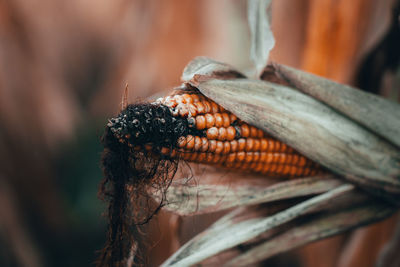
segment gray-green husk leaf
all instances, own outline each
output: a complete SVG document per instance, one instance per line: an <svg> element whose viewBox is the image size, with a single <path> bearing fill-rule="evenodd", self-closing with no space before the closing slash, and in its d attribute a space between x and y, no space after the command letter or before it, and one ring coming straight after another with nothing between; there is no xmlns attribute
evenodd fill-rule
<svg viewBox="0 0 400 267"><path fill-rule="evenodd" d="M188 185L186 180L182 180L174 181L168 189L166 197L168 202L164 209L171 211L182 216L195 215L206 213L215 212L232 208L269 202L322 193L331 190L343 183L343 182L332 175L327 174L311 177L272 183L259 183L262 181L269 181L268 177L253 179L243 174L241 178L219 180L218 178L214 179L206 179L202 178L194 185Z"/></svg>
<svg viewBox="0 0 400 267"><path fill-rule="evenodd" d="M205 231L201 233L188 242L169 258L162 266L188 266L193 265L221 252L236 246L242 243L253 239L271 229L288 222L298 217L315 211L332 200L353 190L355 187L349 184L344 184L332 190L302 202L281 212L276 213L275 215L264 218L258 218L250 219L238 222L234 221L232 216L228 214L227 218L223 218Z"/></svg>
<svg viewBox="0 0 400 267"><path fill-rule="evenodd" d="M366 127L371 131L384 137L394 144L400 147L400 104L384 98L346 85L340 84L325 78L308 73L280 64L274 63L272 66L278 74L285 80L301 91L321 101L342 113L362 125Z"/></svg>

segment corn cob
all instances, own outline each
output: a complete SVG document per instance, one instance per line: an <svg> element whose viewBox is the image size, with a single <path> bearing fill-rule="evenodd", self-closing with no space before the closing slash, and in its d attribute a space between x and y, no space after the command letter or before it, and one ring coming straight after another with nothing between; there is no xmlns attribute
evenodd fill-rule
<svg viewBox="0 0 400 267"><path fill-rule="evenodd" d="M316 164L285 144L275 139L263 131L240 120L233 114L198 92L179 90L170 95L159 99L151 104L168 107L173 117L179 120L184 120L188 129L172 144L167 143L155 145L151 143L143 144L138 144L130 133L121 136L117 134L120 142L126 144L136 151L156 151L165 157L193 162L217 165L225 168L264 174L271 177L281 177L285 178L315 175L320 171L320 167ZM110 122L110 126L115 127L115 123ZM133 123L138 122L133 119Z"/></svg>
<svg viewBox="0 0 400 267"><path fill-rule="evenodd" d="M233 114L191 88L186 88L150 104L146 103L131 104L127 106L123 105L123 110L107 124L102 140L104 147L102 162L104 177L100 189L100 195L109 200L108 210L109 216L107 241L99 260L101 266L126 266L126 259L131 257L132 247L141 249L135 236L140 232L131 224L144 224L162 207L163 201L153 209L149 204L148 187L160 192L162 200L164 200L165 193L177 169L179 160L215 165L229 169L266 174L271 177L280 177L285 178L307 176L316 174L320 171L320 167L291 148L261 130L242 121Z"/></svg>

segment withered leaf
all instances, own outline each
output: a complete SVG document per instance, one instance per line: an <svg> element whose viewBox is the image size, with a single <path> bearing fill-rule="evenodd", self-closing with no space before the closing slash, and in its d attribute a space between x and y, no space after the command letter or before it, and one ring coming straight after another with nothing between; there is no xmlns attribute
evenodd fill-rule
<svg viewBox="0 0 400 267"><path fill-rule="evenodd" d="M163 266L189 266L198 263L207 258L252 239L267 231L292 220L302 215L318 210L318 208L332 200L353 190L355 187L349 184L344 184L332 190L302 202L296 205L274 215L262 218L254 218L238 222L234 222L231 215L218 221L212 226L192 239L183 246L164 263Z"/></svg>
<svg viewBox="0 0 400 267"><path fill-rule="evenodd" d="M323 102L376 133L385 138L394 144L400 147L400 104L376 95L365 92L349 86L337 83L331 80L308 73L283 65L275 63L271 65L280 76L296 88L309 95Z"/></svg>
<svg viewBox="0 0 400 267"><path fill-rule="evenodd" d="M184 82L190 82L195 87L199 82L204 81L210 79L219 79L223 80L228 79L245 77L244 75L234 68L228 64L216 61L207 57L197 57L190 62L185 68L182 75L181 80Z"/></svg>
<svg viewBox="0 0 400 267"><path fill-rule="evenodd" d="M251 36L251 43L250 58L254 63L256 70L257 77L262 71L267 64L270 52L275 44L275 40L272 32L270 26L270 16L269 7L272 0L249 0L248 3L248 23L250 28Z"/></svg>
<svg viewBox="0 0 400 267"><path fill-rule="evenodd" d="M270 202L280 200L322 193L330 190L343 183L332 175L321 175L313 177L284 181L272 184L267 177L255 179L242 174L240 178L236 177L233 179L205 179L201 177L196 185L192 186L188 186L186 181L179 180L172 183L167 192L168 204L163 208L178 214L187 216L219 211L231 208ZM260 182L265 180L265 184Z"/></svg>
<svg viewBox="0 0 400 267"><path fill-rule="evenodd" d="M247 251L227 262L224 266L248 266L266 259L277 254L293 249L308 243L332 236L354 228L360 226L372 223L387 217L393 213L396 209L383 203L373 203L369 202L363 205L333 212L328 214L323 214L315 219L302 225L292 228L273 238Z"/></svg>

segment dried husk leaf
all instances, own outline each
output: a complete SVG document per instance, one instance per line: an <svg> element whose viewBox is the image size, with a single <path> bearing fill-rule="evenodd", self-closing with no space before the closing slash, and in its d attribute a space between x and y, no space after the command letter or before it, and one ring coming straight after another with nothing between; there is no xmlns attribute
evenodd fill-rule
<svg viewBox="0 0 400 267"><path fill-rule="evenodd" d="M270 52L275 44L275 40L272 32L270 26L270 12L268 12L271 0L248 0L248 22L251 34L251 43L250 58L254 63L256 70L256 74L259 75L267 64Z"/></svg>
<svg viewBox="0 0 400 267"><path fill-rule="evenodd" d="M372 203L370 202L361 206L355 207L326 214L322 214L310 221L306 223L290 229L267 241L245 252L228 262L225 266L248 266L280 253L293 249L311 242L326 238L360 226L372 223L387 217L394 213L395 209L385 203Z"/></svg>
<svg viewBox="0 0 400 267"><path fill-rule="evenodd" d="M382 136L394 144L400 147L400 104L373 94L371 94L349 86L337 83L331 80L308 73L280 64L275 63L271 65L277 73L284 79L296 88L309 95L323 102L344 114L355 121L366 127L373 132Z"/></svg>
<svg viewBox="0 0 400 267"><path fill-rule="evenodd" d="M161 266L189 266L198 263L207 258L243 243L256 237L265 232L290 221L298 217L317 210L322 206L336 198L352 191L355 187L349 184L344 184L335 189L302 202L276 214L265 218L257 218L236 222L232 219L235 217L230 214L225 219L224 217L209 228L192 239L183 246L165 262Z"/></svg>
<svg viewBox="0 0 400 267"><path fill-rule="evenodd" d="M372 192L397 202L395 195L400 193L400 152L396 147L339 113L315 99L289 87L263 81L246 79L236 79L234 80L209 80L201 82L197 86L202 93L232 112L241 119L264 130L332 171L343 176L352 181L362 185Z"/></svg>
<svg viewBox="0 0 400 267"><path fill-rule="evenodd" d="M174 181L170 186L167 192L167 196L168 204L163 208L180 215L187 216L220 211L232 208L269 202L322 193L333 189L342 183L338 178L328 174L318 176L298 179L285 181L272 184L267 177L252 179L242 174L240 178L228 179L204 179L202 176L195 185L188 185L187 180L182 180ZM264 180L267 183L259 183Z"/></svg>
<svg viewBox="0 0 400 267"><path fill-rule="evenodd" d="M210 79L218 79L225 80L223 79L241 78L245 76L237 70L228 64L216 61L207 57L196 57L187 64L180 79L184 82L190 82L195 85L202 81Z"/></svg>
<svg viewBox="0 0 400 267"><path fill-rule="evenodd" d="M368 203L377 203L376 199L372 198L360 190L353 190L345 194L340 195L333 200L327 202L308 214L299 217L287 223L280 225L269 230L260 235L255 238L241 244L240 247L235 247L211 257L201 262L201 264L208 264L208 262L216 262L218 265L224 262L228 262L234 258L267 241L290 230L310 223L317 219L345 210L362 206ZM271 215L277 212L299 203L299 202L294 199L290 201L281 201L272 205L269 204L265 205L247 206L247 213L252 213L256 215L251 218ZM281 209L276 209L275 212L270 209L274 207L281 205ZM268 212L264 215L261 211ZM238 216L234 216L236 221ZM229 257L230 254L233 257ZM386 203L383 205L387 206ZM221 261L221 256L223 257Z"/></svg>

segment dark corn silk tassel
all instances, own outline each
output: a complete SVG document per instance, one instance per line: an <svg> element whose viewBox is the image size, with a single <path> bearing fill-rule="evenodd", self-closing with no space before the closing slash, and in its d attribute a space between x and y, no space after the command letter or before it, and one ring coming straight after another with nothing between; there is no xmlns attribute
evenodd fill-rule
<svg viewBox="0 0 400 267"><path fill-rule="evenodd" d="M320 172L320 167L291 148L262 131L240 120L233 114L201 94L194 88L184 86L171 94L152 103L141 103L126 106L119 115L111 119L107 125L102 141L105 148L102 159L104 178L100 190L100 195L109 201L108 213L109 225L107 241L98 262L98 266L126 266L138 264L144 259L140 256L142 247L139 243L138 229L134 226L146 223L161 207L165 198L165 192L176 172L179 160L220 166L224 168L264 174L268 177L276 177L289 178L314 175ZM160 191L162 202L155 205L147 192L150 187Z"/></svg>
<svg viewBox="0 0 400 267"><path fill-rule="evenodd" d="M102 140L104 147L102 162L104 177L99 192L101 197L109 202L108 212L109 222L107 241L98 261L98 266L121 266L138 265L144 261L140 257L142 246L138 244L140 237L136 226L146 223L161 207L163 203L154 204L147 192L149 186L159 191L163 200L165 191L172 179L177 169L178 157L172 157L161 152L167 149L172 150L176 148L177 141L182 136L186 136L190 134L197 134L197 130L190 128L187 119L183 117L175 117L167 106L158 104L141 103L127 106L120 114L110 120L106 127Z"/></svg>

